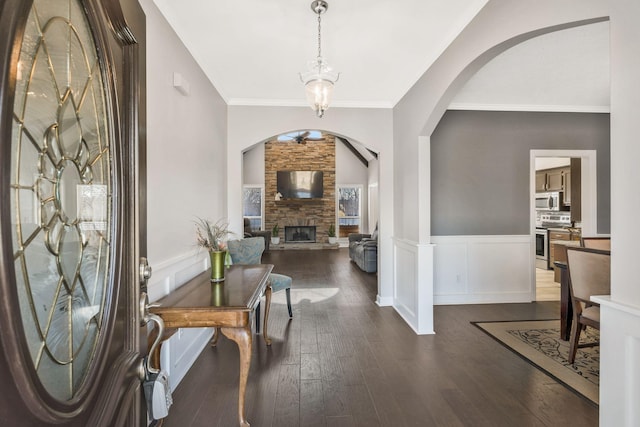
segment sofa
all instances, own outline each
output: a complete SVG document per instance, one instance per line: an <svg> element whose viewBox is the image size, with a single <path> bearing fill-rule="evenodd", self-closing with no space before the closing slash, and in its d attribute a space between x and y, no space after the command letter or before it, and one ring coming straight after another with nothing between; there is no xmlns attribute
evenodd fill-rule
<svg viewBox="0 0 640 427"><path fill-rule="evenodd" d="M271 231L266 231L260 230L252 231L250 221L248 218L244 218L244 238L251 237L263 237L265 241L265 252L269 251L270 245L271 235Z"/></svg>
<svg viewBox="0 0 640 427"><path fill-rule="evenodd" d="M356 233L351 233L348 235L349 243L349 255L351 260L364 272L371 273L377 272L377 257L378 235L378 231L377 226L372 234Z"/></svg>

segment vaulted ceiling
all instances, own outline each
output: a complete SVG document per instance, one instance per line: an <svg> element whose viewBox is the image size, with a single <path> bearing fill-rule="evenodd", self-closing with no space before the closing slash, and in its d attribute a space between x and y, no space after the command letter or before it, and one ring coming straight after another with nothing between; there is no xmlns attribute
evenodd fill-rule
<svg viewBox="0 0 640 427"><path fill-rule="evenodd" d="M306 105L304 90L298 75L317 54L317 18L310 8L311 0L153 0L214 85L229 105ZM331 108L342 107L392 108L485 4L487 0L396 0L392 1L328 0L329 9L322 17L322 53L334 69L341 72ZM561 111L608 111L609 99L608 46L608 22L542 36L517 46L497 57L471 79L451 104L455 108L556 110Z"/></svg>

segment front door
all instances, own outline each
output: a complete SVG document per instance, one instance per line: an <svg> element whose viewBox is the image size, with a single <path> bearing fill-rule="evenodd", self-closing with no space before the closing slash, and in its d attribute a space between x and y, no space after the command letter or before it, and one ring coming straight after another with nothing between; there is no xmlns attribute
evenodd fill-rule
<svg viewBox="0 0 640 427"><path fill-rule="evenodd" d="M135 426L147 423L140 381L141 362L147 335L141 324L140 299L144 289L139 267L146 239L144 184L137 174L144 169L144 142L139 131L144 128L144 25L144 16L136 0L0 0L0 419L2 426Z"/></svg>

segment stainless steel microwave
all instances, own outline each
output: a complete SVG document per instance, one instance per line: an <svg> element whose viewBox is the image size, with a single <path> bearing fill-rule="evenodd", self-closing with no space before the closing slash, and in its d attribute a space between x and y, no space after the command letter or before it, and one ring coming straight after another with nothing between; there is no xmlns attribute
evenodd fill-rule
<svg viewBox="0 0 640 427"><path fill-rule="evenodd" d="M535 200L535 206L536 210L553 211L560 210L562 201L562 193L558 192L549 192L545 193L537 193Z"/></svg>

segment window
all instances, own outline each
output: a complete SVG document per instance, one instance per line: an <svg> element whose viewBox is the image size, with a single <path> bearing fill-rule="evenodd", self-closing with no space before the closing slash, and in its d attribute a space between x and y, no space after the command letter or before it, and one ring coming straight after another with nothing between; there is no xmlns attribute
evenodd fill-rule
<svg viewBox="0 0 640 427"><path fill-rule="evenodd" d="M263 197L264 189L260 186L243 186L243 214L244 218L248 218L250 220L251 230L259 230L263 229Z"/></svg>
<svg viewBox="0 0 640 427"><path fill-rule="evenodd" d="M338 230L338 237L348 237L348 233L359 233L361 228L361 198L362 186L346 186L338 188L338 205L339 209Z"/></svg>
<svg viewBox="0 0 640 427"><path fill-rule="evenodd" d="M277 140L280 142L288 142L295 141L299 143L302 143L308 140L313 141L323 140L324 139L321 131L317 130L309 130L305 131L291 132L290 133L278 135Z"/></svg>

